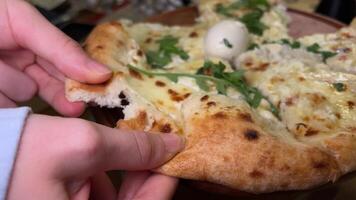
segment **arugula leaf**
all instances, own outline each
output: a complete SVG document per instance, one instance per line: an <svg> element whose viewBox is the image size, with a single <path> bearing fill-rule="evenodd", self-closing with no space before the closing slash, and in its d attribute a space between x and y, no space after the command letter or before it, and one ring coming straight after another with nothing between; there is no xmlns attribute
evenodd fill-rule
<svg viewBox="0 0 356 200"><path fill-rule="evenodd" d="M195 77L196 82L200 89L201 89L207 92L209 91L209 87L207 83L207 80L203 78L197 77L196 79Z"/></svg>
<svg viewBox="0 0 356 200"><path fill-rule="evenodd" d="M320 48L321 48L319 44L315 43L313 44L312 45L307 47L307 49L306 47L307 51L315 53L318 53Z"/></svg>
<svg viewBox="0 0 356 200"><path fill-rule="evenodd" d="M319 52L323 58L324 63L328 58L329 58L333 57L337 55L337 53L326 51L321 51Z"/></svg>
<svg viewBox="0 0 356 200"><path fill-rule="evenodd" d="M149 51L146 53L147 61L152 67L153 68L161 68L166 65L172 62L172 58L168 55L164 53L160 52Z"/></svg>
<svg viewBox="0 0 356 200"><path fill-rule="evenodd" d="M342 83L333 83L333 87L339 92L342 92L346 90L346 85Z"/></svg>
<svg viewBox="0 0 356 200"><path fill-rule="evenodd" d="M259 10L264 11L268 10L270 7L270 6L267 0L238 0L226 6L220 3L216 5L215 10L215 12L228 17L233 17L233 15L231 12L235 11L233 10L244 9Z"/></svg>
<svg viewBox="0 0 356 200"><path fill-rule="evenodd" d="M333 52L327 51L321 51L320 48L321 48L319 44L315 43L307 47L307 51L317 54L320 54L322 57L324 62L329 58L334 56L338 54Z"/></svg>
<svg viewBox="0 0 356 200"><path fill-rule="evenodd" d="M221 61L217 64L210 61L206 61L203 66L197 72L197 74L203 74L215 77L222 81L215 81L216 87L219 93L226 95L227 87L233 87L242 94L249 105L254 108L258 107L263 99L267 100L269 103L271 111L275 116L279 117L278 110L269 100L269 99L262 94L257 88L248 86L244 78L244 71L239 70L232 72L224 72L226 67Z"/></svg>
<svg viewBox="0 0 356 200"><path fill-rule="evenodd" d="M301 43L298 41L294 41L292 42L287 39L283 39L281 40L282 44L284 44L289 46L293 49L296 49L301 48Z"/></svg>
<svg viewBox="0 0 356 200"><path fill-rule="evenodd" d="M312 53L319 54L322 56L324 62L326 62L327 59L336 55L338 54L333 52L327 51L322 51L320 45L316 43L312 44L312 45L305 47L307 51ZM287 45L294 49L302 48L302 44L298 41L291 41L287 39L282 39L279 41L265 42L265 44L272 43L277 43ZM250 46L248 50L252 50L254 48L258 47L257 45L253 44L251 44L255 46Z"/></svg>
<svg viewBox="0 0 356 200"><path fill-rule="evenodd" d="M260 19L262 18L263 14L264 13L259 10L257 10L246 14L240 18L240 21L244 23L249 31L249 32L260 36L263 35L264 30L268 28L265 24L262 23Z"/></svg>
<svg viewBox="0 0 356 200"><path fill-rule="evenodd" d="M270 102L268 98L263 95L257 88L248 86L244 78L244 71L240 70L232 72L224 72L226 66L221 62L216 64L208 60L204 64L195 74L181 73L171 73L159 72L147 71L143 69L137 68L131 65L128 65L128 68L136 71L148 76L160 76L165 77L174 82L177 82L179 77L186 77L193 78L201 89L205 91L209 91L209 87L208 82L215 84L216 89L218 93L223 95L227 95L227 90L229 87L233 88L241 93L244 97L246 101L251 107L256 108L260 105L261 101L264 99L269 103L271 112L277 117L279 118L279 112L277 108Z"/></svg>
<svg viewBox="0 0 356 200"><path fill-rule="evenodd" d="M225 6L221 3L216 5L215 10L215 12L221 15L232 18L235 18L245 24L251 34L252 33L258 35L262 35L264 30L268 28L265 24L262 23L260 19L262 18L263 14L263 12L271 8L267 0L239 0ZM232 12L239 9L249 9L252 11L239 18L237 18Z"/></svg>
<svg viewBox="0 0 356 200"><path fill-rule="evenodd" d="M220 3L218 4L217 4L215 8L215 12L221 15L228 17L234 17L233 13L232 15L231 12L233 10L232 7L228 6L224 6L224 5Z"/></svg>
<svg viewBox="0 0 356 200"><path fill-rule="evenodd" d="M233 49L233 45L229 42L229 39L228 41L225 37L223 40L223 42L226 47L231 49L232 47Z"/></svg>
<svg viewBox="0 0 356 200"><path fill-rule="evenodd" d="M182 49L178 47L177 46L179 39L170 35L168 35L157 41L159 45L159 47L158 51L149 51L146 53L147 61L152 67L153 68L162 68L172 62L172 57L174 54L179 56L181 59L185 60L189 59L189 55Z"/></svg>
<svg viewBox="0 0 356 200"><path fill-rule="evenodd" d="M250 44L247 50L253 50L259 48L259 45L255 43L251 43L253 44Z"/></svg>

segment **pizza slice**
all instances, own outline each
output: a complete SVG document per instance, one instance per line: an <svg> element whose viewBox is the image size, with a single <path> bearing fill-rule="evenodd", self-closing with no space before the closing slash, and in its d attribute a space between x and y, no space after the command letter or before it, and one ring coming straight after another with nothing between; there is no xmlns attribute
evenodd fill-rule
<svg viewBox="0 0 356 200"><path fill-rule="evenodd" d="M283 15L278 11L280 4L264 1L242 1L202 0L199 6L201 16L197 23L191 26L176 26L170 27L157 24L135 23L125 20L107 23L97 26L86 40L84 47L90 56L111 68L115 76L109 81L100 85L87 85L69 79L66 83L66 93L69 100L76 101L93 102L103 107L122 108L124 117L117 122L117 128L152 132L157 134L176 133L185 138L187 143L184 150L158 169L160 173L181 178L212 182L235 189L253 193L263 193L276 191L306 189L334 181L342 175L355 170L356 160L355 126L356 112L354 108L355 94L354 54L355 50L352 28L344 29L335 34L310 36L294 41L288 35ZM255 27L250 26L244 17L262 23ZM247 42L254 45L247 51ZM213 48L213 55L206 47Z"/></svg>

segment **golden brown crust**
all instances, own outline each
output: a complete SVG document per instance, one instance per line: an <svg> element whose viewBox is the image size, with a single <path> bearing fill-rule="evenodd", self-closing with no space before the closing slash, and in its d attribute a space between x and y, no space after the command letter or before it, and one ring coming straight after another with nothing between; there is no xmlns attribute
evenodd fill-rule
<svg viewBox="0 0 356 200"><path fill-rule="evenodd" d="M305 189L336 180L339 176L356 168L356 146L355 131L323 139L313 143L303 143L291 137L287 140L283 137L279 137L268 129L264 125L244 103L238 100L230 100L226 97L188 94L187 99L182 99L184 109L182 110L183 118L183 127L178 128L171 119L154 119L149 130L146 129L149 122L149 111L145 110L135 117L128 120L122 120L117 123L117 128L165 133L174 132L183 132L187 142L185 150L177 155L158 170L162 173L176 177L213 182L237 189L254 193L261 193L282 190L288 190ZM85 49L93 58L107 65L114 71L120 71L113 77L128 76L130 73L125 66L131 62L141 62L135 58L131 59L129 51L134 50L138 52L133 55L141 55L128 35L120 24L115 22L98 26L89 37L86 42ZM67 92L81 90L96 93L106 93L109 86L113 84L114 80L104 85L95 86L81 84L73 81L68 84Z"/></svg>
<svg viewBox="0 0 356 200"><path fill-rule="evenodd" d="M276 137L265 131L249 117L240 117L243 116L251 116L252 114L240 109L230 109L236 105L229 105L220 98L215 101L218 105L212 108L202 107L203 102L196 111L185 116L185 130L187 145L184 151L180 153L173 159L160 169L161 172L168 175L190 179L202 180L222 184L237 189L254 193L259 193L270 192L280 190L288 190L305 189L335 180L340 174L337 162L334 157L316 147L309 146L298 142L288 142ZM191 104L195 104L192 102L186 102Z"/></svg>

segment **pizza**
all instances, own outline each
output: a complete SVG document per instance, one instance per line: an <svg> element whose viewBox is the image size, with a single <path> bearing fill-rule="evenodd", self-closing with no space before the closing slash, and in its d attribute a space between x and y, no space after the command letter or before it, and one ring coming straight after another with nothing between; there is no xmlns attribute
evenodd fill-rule
<svg viewBox="0 0 356 200"><path fill-rule="evenodd" d="M222 185L230 188L256 194L278 191L309 189L326 183L336 181L339 177L356 169L356 29L352 26L343 28L337 32L328 34L317 34L295 39L288 35L288 26L289 18L285 8L278 1L254 0L201 0L198 4L200 15L195 24L188 26L169 26L151 23L135 23L125 19L98 25L88 37L84 45L85 49L91 57L108 66L114 74L111 80L103 84L89 85L70 80L66 81L66 92L68 100L75 101L93 102L103 107L123 109L124 118L117 121L117 128L131 130L147 131L159 134L177 133L186 139L186 148L157 170L162 174L186 179L206 181Z"/></svg>

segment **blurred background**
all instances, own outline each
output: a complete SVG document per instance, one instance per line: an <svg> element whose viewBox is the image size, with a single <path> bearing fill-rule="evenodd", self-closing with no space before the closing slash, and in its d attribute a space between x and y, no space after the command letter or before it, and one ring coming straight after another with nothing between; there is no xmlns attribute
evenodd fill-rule
<svg viewBox="0 0 356 200"><path fill-rule="evenodd" d="M92 25L102 20L108 20L120 17L124 17L136 20L142 20L149 16L176 9L177 8L191 5L196 0L28 0L31 2L53 23L73 37L78 40L82 37L81 32L77 30L74 25L80 25L76 28L83 29L84 34L91 27L85 25ZM356 15L356 0L283 0L287 6L293 8L309 12L316 12L331 17L348 25Z"/></svg>

